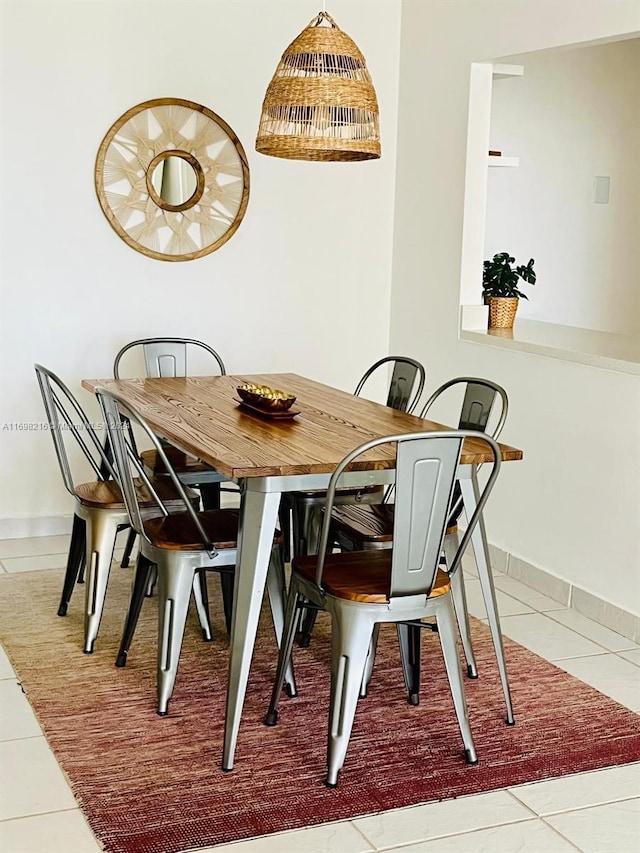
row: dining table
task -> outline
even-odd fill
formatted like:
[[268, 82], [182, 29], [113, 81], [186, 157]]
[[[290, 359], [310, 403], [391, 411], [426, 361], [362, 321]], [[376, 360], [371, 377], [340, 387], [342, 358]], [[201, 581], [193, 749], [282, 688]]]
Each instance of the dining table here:
[[[411, 415], [293, 373], [274, 373], [175, 378], [83, 379], [82, 386], [92, 393], [99, 385], [117, 394], [138, 411], [158, 436], [213, 468], [240, 488], [240, 520], [231, 632], [222, 763], [223, 770], [232, 770], [281, 496], [283, 492], [326, 489], [336, 465], [354, 448], [377, 437], [415, 432], [451, 429], [443, 425]], [[349, 489], [394, 483], [395, 449], [390, 443], [367, 452], [343, 477], [341, 484]], [[475, 509], [478, 466], [493, 459], [488, 444], [469, 436], [463, 443], [458, 474], [468, 517]], [[283, 390], [297, 397], [288, 415], [274, 417], [248, 408], [237, 396], [237, 387], [244, 384], [262, 385]], [[500, 630], [484, 523], [477, 525], [472, 542], [495, 644]], [[523, 459], [522, 450], [500, 443], [503, 462]], [[500, 673], [509, 707], [510, 703], [506, 671]]]

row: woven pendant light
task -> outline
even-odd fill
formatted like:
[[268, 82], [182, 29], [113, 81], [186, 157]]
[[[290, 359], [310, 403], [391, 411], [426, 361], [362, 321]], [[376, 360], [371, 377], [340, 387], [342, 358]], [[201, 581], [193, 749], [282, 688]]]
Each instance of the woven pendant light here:
[[271, 156], [301, 160], [326, 161], [355, 161], [379, 158], [381, 154], [377, 98], [364, 57], [352, 39], [338, 27], [331, 16], [322, 10], [285, 51], [265, 95], [256, 143], [256, 151]]

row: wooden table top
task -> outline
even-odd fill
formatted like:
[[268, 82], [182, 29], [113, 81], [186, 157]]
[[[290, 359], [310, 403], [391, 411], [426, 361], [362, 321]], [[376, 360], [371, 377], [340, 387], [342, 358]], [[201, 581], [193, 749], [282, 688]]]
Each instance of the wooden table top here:
[[[380, 436], [410, 432], [447, 429], [442, 425], [400, 412], [295, 374], [283, 374], [119, 380], [83, 380], [82, 386], [92, 392], [100, 385], [120, 395], [140, 413], [158, 435], [210, 465], [229, 479], [330, 473], [344, 456], [358, 445]], [[288, 420], [272, 420], [248, 413], [238, 405], [236, 387], [244, 383], [263, 384], [295, 394], [299, 416]], [[389, 469], [394, 467], [395, 453], [391, 445], [382, 445], [364, 455], [353, 470]], [[466, 438], [461, 457], [463, 465], [491, 461], [491, 454], [482, 442]], [[523, 455], [521, 450], [501, 444], [503, 461], [520, 460]]]

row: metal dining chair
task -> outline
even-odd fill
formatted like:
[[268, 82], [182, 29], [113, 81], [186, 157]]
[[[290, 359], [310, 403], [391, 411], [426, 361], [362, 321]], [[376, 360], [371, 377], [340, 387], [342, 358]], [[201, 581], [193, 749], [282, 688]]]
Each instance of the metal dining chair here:
[[[73, 394], [57, 375], [42, 365], [36, 364], [35, 369], [56, 454], [66, 489], [74, 497], [74, 509], [71, 542], [58, 612], [58, 616], [66, 616], [73, 590], [82, 566], [86, 566], [84, 630], [84, 651], [89, 654], [93, 651], [102, 615], [117, 533], [129, 526], [129, 520], [121, 491], [115, 479], [112, 462], [93, 426]], [[95, 477], [94, 481], [77, 483], [74, 477], [65, 437], [72, 438], [82, 453]], [[165, 480], [149, 481], [161, 495], [169, 512], [182, 505], [171, 483]], [[143, 482], [137, 480], [134, 484], [137, 491], [142, 513], [146, 515], [155, 511], [155, 505]], [[194, 589], [203, 631], [209, 630], [208, 617], [199, 584]], [[190, 490], [187, 496], [192, 502], [198, 500], [197, 495]]]
[[[132, 372], [131, 360], [137, 358], [138, 365], [142, 354], [146, 376], [150, 378], [173, 378], [189, 376], [189, 365], [195, 363], [209, 373], [213, 370], [221, 375], [226, 375], [225, 365], [220, 355], [209, 345], [196, 339], [167, 336], [133, 340], [121, 348], [114, 359], [113, 372], [116, 379], [122, 378], [123, 369], [129, 365], [128, 373]], [[163, 448], [181, 482], [197, 489], [201, 493], [203, 509], [214, 509], [220, 507], [222, 484], [226, 479], [208, 465], [162, 441]], [[231, 576], [221, 574], [220, 578], [227, 631], [230, 631], [233, 589]], [[147, 471], [155, 476], [167, 476], [162, 461], [152, 448], [140, 454]], [[135, 532], [132, 527], [123, 556], [122, 566], [126, 567], [135, 542]], [[224, 491], [237, 491], [228, 487]]]
[[[417, 630], [428, 627], [423, 620], [435, 617], [467, 763], [478, 763], [471, 731], [458, 655], [455, 616], [451, 598], [451, 580], [460, 571], [460, 562], [497, 477], [502, 457], [495, 439], [466, 430], [439, 432], [421, 432], [383, 437], [364, 443], [347, 455], [334, 470], [327, 492], [318, 556], [294, 556], [285, 619], [285, 627], [271, 700], [264, 723], [277, 724], [280, 694], [292, 652], [299, 608], [310, 605], [331, 615], [331, 677], [326, 786], [336, 787], [339, 773], [344, 764], [360, 690], [374, 651], [380, 623], [410, 625]], [[393, 549], [333, 553], [330, 549], [332, 512], [341, 474], [362, 454], [382, 443], [396, 444], [396, 478]], [[468, 436], [478, 437], [492, 453], [491, 474], [479, 495], [476, 509], [445, 573], [441, 568], [440, 559], [463, 441]]]
[[[239, 512], [236, 508], [196, 510], [189, 501], [188, 495], [160, 440], [141, 415], [121, 397], [99, 386], [95, 391], [104, 415], [114, 456], [114, 469], [122, 490], [130, 523], [140, 538], [140, 555], [117, 662], [121, 667], [125, 663], [142, 604], [150, 570], [155, 566], [158, 576], [158, 613], [157, 710], [159, 715], [166, 715], [176, 679], [191, 590], [197, 577], [203, 577], [208, 569], [233, 577], [238, 554]], [[162, 495], [148, 475], [137, 454], [130, 430], [122, 429], [122, 416], [150, 442], [182, 504], [180, 512], [170, 514]], [[281, 554], [281, 534], [275, 533], [267, 580], [267, 590], [277, 642], [282, 635], [284, 614], [285, 578]], [[156, 516], [149, 519], [139, 501], [136, 478], [143, 482], [154, 500]], [[288, 693], [295, 696], [295, 682], [292, 667], [287, 666]]]
[[[370, 382], [382, 374], [387, 375], [391, 368], [386, 400], [386, 405], [399, 411], [412, 413], [420, 399], [426, 379], [425, 367], [415, 359], [405, 356], [388, 356], [380, 359], [370, 366], [357, 384], [354, 395], [359, 397]], [[293, 552], [297, 556], [316, 553], [321, 522], [321, 515], [326, 496], [326, 490], [284, 493], [282, 497], [280, 519], [286, 543], [289, 526], [286, 519], [292, 518]], [[336, 496], [334, 504], [376, 504], [382, 501], [384, 494], [383, 487], [376, 486], [364, 489], [341, 489]], [[302, 616], [300, 644], [303, 648], [309, 646], [316, 612], [310, 611]]]
[[[462, 389], [464, 393], [459, 416], [458, 428], [483, 433], [487, 431], [495, 403], [500, 401], [489, 434], [495, 441], [500, 436], [508, 414], [508, 397], [504, 388], [490, 380], [474, 377], [456, 377], [446, 382], [434, 391], [423, 407], [419, 417], [426, 418], [435, 403], [448, 392]], [[338, 547], [346, 551], [390, 549], [393, 545], [395, 507], [391, 500], [394, 492], [390, 489], [385, 503], [378, 506], [359, 506], [337, 507], [333, 510], [331, 529], [333, 540]], [[514, 720], [492, 575], [490, 565], [481, 553], [478, 567], [507, 709], [507, 722], [512, 724]], [[420, 683], [420, 631], [403, 625], [398, 631], [405, 679], [409, 686], [409, 704], [418, 704]], [[463, 572], [458, 572], [451, 581], [453, 599], [469, 676], [475, 679], [478, 675], [471, 640]], [[477, 471], [471, 471], [471, 480], [456, 480], [444, 543], [444, 568], [451, 563], [451, 554], [456, 552], [458, 540], [458, 521], [464, 509], [464, 503], [461, 482], [468, 488], [478, 490]], [[472, 540], [475, 549], [481, 547], [476, 536], [480, 534], [479, 526]]]

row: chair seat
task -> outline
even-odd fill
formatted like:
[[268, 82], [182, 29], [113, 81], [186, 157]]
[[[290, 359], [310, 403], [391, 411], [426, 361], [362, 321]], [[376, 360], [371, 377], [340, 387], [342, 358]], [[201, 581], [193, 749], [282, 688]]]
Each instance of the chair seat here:
[[[391, 549], [382, 551], [348, 552], [327, 555], [324, 566], [322, 584], [326, 593], [340, 599], [377, 604], [389, 603], [392, 553]], [[294, 557], [292, 569], [307, 580], [315, 583], [317, 555]], [[442, 595], [450, 591], [450, 580], [445, 572], [439, 569], [430, 597]]]
[[[360, 504], [346, 506], [332, 511], [332, 523], [336, 531], [356, 542], [392, 543], [393, 539], [394, 517], [394, 504]], [[445, 533], [450, 534], [457, 532], [457, 525], [449, 520], [449, 525]]]
[[[190, 516], [185, 512], [149, 519], [145, 524], [145, 531], [154, 546], [168, 550], [191, 551], [203, 551], [203, 541]], [[198, 517], [209, 539], [217, 550], [237, 549], [239, 518], [239, 509], [213, 509], [198, 513]], [[277, 530], [273, 544], [281, 544], [282, 536]]]
[[[169, 445], [165, 448], [165, 452], [176, 473], [190, 473], [209, 472], [213, 470], [212, 468], [198, 459], [187, 454]], [[141, 459], [146, 469], [157, 474], [167, 474], [164, 465], [159, 455], [156, 450], [147, 450], [140, 454]]]
[[[82, 483], [75, 487], [75, 494], [83, 505], [90, 508], [103, 509], [120, 509], [125, 510], [125, 506], [120, 488], [114, 480]], [[177, 494], [171, 482], [163, 480], [153, 480], [153, 484], [163, 502], [170, 508], [184, 505], [181, 499]], [[141, 507], [157, 507], [156, 503], [149, 494], [142, 480], [135, 479], [135, 483]], [[189, 498], [197, 507], [199, 503], [199, 496], [192, 490], [186, 489]]]

